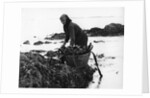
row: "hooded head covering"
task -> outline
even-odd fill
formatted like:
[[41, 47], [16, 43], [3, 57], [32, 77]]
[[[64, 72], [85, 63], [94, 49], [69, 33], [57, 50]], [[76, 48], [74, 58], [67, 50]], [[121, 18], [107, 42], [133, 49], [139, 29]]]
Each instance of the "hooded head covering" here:
[[64, 24], [63, 28], [66, 33], [66, 31], [70, 22], [72, 21], [67, 14], [62, 14], [60, 18], [61, 20], [62, 17], [66, 17], [66, 24]]

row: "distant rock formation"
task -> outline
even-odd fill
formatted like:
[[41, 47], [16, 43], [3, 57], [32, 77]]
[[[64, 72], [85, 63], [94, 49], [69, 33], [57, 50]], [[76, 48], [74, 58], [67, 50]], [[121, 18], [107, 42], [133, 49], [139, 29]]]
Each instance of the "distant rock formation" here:
[[52, 43], [53, 42], [46, 41], [43, 43], [48, 44]]
[[64, 43], [64, 41], [59, 42], [62, 43]]
[[42, 53], [47, 51], [44, 50], [30, 50], [30, 52], [37, 53]]
[[44, 43], [42, 41], [38, 41], [33, 44], [35, 45], [42, 45]]
[[115, 36], [124, 35], [124, 25], [120, 24], [111, 23], [111, 24], [105, 26], [104, 31], [106, 34], [106, 35], [111, 36]]
[[[87, 35], [92, 37], [93, 36], [120, 36], [124, 35], [124, 25], [117, 23], [113, 23], [106, 25], [104, 28], [94, 27], [88, 30], [89, 29], [83, 30]], [[52, 35], [50, 35], [44, 38], [46, 40], [58, 40], [65, 39], [65, 33], [56, 33], [51, 36]]]
[[93, 42], [96, 43], [101, 43], [99, 42], [104, 43], [104, 41], [103, 40], [99, 40], [99, 41], [94, 40]]
[[49, 36], [47, 36], [43, 39], [47, 40], [51, 40], [51, 37]]
[[86, 32], [88, 36], [119, 36], [124, 35], [124, 25], [115, 23], [110, 23], [112, 24], [107, 25], [103, 28], [96, 27], [92, 28], [89, 30], [84, 30], [84, 32]]
[[28, 40], [22, 43], [28, 45], [30, 44], [30, 41]]
[[100, 28], [96, 27], [92, 28], [91, 29], [87, 31], [88, 36], [103, 36], [104, 34], [103, 35], [104, 31], [104, 30]]
[[101, 58], [105, 57], [104, 54], [100, 54], [96, 56], [101, 59]]
[[56, 40], [65, 39], [65, 33], [55, 33], [54, 35], [45, 37], [46, 40]]
[[[120, 36], [124, 35], [124, 25], [117, 23], [112, 23], [107, 25], [103, 28], [95, 27], [94, 27], [90, 29], [83, 30], [88, 36], [92, 37], [93, 35], [93, 37], [96, 36]], [[54, 33], [56, 34], [46, 36], [44, 39], [47, 40], [60, 40], [65, 39], [65, 33]], [[49, 42], [45, 42], [45, 44], [49, 44]], [[35, 37], [36, 39], [36, 36]]]

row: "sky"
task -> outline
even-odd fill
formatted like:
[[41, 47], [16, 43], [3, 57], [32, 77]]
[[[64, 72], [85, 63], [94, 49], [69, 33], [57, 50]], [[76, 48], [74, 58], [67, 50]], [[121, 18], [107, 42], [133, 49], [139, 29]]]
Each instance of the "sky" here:
[[60, 17], [62, 14], [66, 14], [71, 18], [73, 22], [77, 23], [82, 29], [89, 29], [93, 27], [97, 27], [104, 28], [106, 24], [107, 25], [111, 23], [119, 23], [124, 24], [124, 8], [116, 7], [100, 8], [101, 7], [97, 8], [22, 8], [21, 12], [22, 14], [22, 30], [21, 35], [23, 40], [26, 40], [34, 36], [45, 36], [50, 34], [63, 32], [63, 26], [60, 21]]

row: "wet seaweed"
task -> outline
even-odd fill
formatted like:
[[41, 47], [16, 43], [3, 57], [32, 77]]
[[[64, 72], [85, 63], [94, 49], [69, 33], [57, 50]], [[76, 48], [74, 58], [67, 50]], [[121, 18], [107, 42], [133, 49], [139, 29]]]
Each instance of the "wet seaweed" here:
[[77, 68], [69, 66], [69, 65], [61, 63], [60, 61], [52, 58], [47, 57], [47, 58], [37, 53], [29, 52], [25, 52], [27, 53], [20, 53], [20, 58], [19, 83], [19, 87], [22, 88], [87, 88], [89, 84], [93, 79], [93, 75], [95, 71], [95, 69], [93, 69], [89, 66], [88, 65], [81, 67], [77, 67]]

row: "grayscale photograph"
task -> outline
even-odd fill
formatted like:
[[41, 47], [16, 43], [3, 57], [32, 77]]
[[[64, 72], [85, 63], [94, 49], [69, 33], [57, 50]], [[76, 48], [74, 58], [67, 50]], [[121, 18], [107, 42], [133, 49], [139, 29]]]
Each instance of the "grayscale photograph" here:
[[98, 7], [92, 8], [85, 8], [21, 8], [21, 30], [20, 51], [19, 74], [18, 87], [21, 88], [69, 88], [106, 89], [123, 89], [123, 63], [124, 29], [124, 7]]

